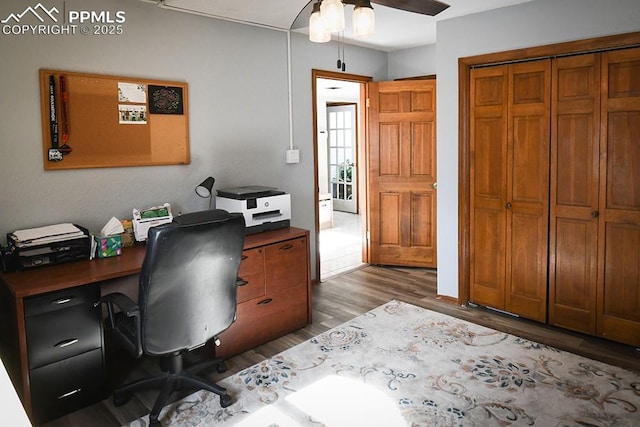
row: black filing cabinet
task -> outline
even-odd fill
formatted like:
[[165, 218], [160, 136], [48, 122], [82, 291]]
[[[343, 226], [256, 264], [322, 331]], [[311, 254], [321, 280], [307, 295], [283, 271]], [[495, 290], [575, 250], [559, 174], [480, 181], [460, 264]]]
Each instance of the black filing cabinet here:
[[102, 321], [100, 308], [93, 305], [100, 297], [100, 284], [90, 284], [51, 293], [25, 298], [24, 303], [29, 375], [34, 423], [41, 423], [61, 416], [103, 399], [106, 395], [106, 382], [103, 341]]

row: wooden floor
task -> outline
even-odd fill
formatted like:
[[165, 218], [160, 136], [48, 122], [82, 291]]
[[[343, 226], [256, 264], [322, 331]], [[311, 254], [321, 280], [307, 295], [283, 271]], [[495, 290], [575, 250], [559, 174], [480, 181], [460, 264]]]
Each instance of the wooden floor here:
[[[391, 300], [396, 299], [549, 345], [607, 363], [640, 372], [640, 351], [631, 347], [596, 338], [574, 333], [478, 308], [461, 307], [438, 298], [436, 294], [437, 275], [436, 270], [403, 268], [388, 268], [370, 266], [341, 275], [315, 286], [313, 294], [313, 323], [303, 329], [227, 360], [228, 371], [223, 374], [211, 373], [209, 379], [219, 380], [274, 355]], [[137, 394], [125, 405], [115, 408], [110, 399], [46, 424], [46, 427], [81, 426], [120, 426], [148, 413], [157, 394], [151, 391]], [[135, 360], [118, 357], [120, 353], [112, 349], [107, 356], [109, 362], [110, 382], [113, 386], [158, 370], [155, 362], [147, 359]]]

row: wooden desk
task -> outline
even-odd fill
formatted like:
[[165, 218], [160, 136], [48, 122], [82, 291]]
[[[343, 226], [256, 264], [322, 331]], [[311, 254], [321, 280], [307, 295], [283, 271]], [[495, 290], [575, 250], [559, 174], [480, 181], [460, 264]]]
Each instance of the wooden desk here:
[[[238, 320], [225, 334], [233, 344], [221, 347], [221, 354], [228, 355], [234, 354], [299, 328], [311, 322], [311, 291], [308, 231], [292, 227], [284, 229], [259, 233], [246, 236], [244, 246], [245, 254], [251, 255], [250, 259], [255, 260], [256, 253], [264, 257], [261, 264], [253, 262], [251, 266], [241, 265], [241, 269], [251, 273], [251, 278], [239, 291]], [[147, 247], [141, 245], [123, 249], [121, 256], [49, 266], [18, 272], [0, 274], [2, 307], [5, 312], [1, 323], [8, 323], [0, 339], [3, 346], [0, 350], [27, 412], [33, 414], [29, 369], [29, 355], [27, 345], [27, 333], [25, 317], [25, 301], [45, 294], [132, 275], [139, 274]], [[253, 306], [260, 303], [260, 307], [272, 307], [265, 316], [278, 319], [278, 326], [267, 330], [263, 326], [255, 324]], [[283, 305], [292, 294], [291, 288], [303, 291], [295, 301], [304, 301], [287, 311], [298, 314], [292, 323], [287, 318], [283, 323]], [[302, 283], [289, 284], [282, 278], [288, 274], [289, 270], [301, 272]], [[264, 295], [271, 287], [277, 296], [287, 297], [279, 303], [265, 304], [266, 299], [274, 299], [274, 295]], [[262, 294], [252, 294], [243, 300], [240, 296], [262, 286]], [[257, 341], [254, 333], [256, 326], [260, 331]], [[264, 317], [257, 321], [269, 325]], [[276, 256], [269, 256], [272, 251]]]

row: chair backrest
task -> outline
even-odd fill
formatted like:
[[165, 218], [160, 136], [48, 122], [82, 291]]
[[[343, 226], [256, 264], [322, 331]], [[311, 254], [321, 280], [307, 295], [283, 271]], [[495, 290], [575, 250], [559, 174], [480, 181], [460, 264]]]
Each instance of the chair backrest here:
[[203, 344], [229, 327], [235, 319], [237, 299], [237, 276], [243, 249], [246, 222], [241, 214], [231, 214], [222, 210], [209, 210], [179, 216], [171, 223], [151, 228], [148, 234], [146, 254], [140, 276], [138, 305], [141, 311], [141, 339], [144, 353], [151, 355], [167, 354], [196, 347]]

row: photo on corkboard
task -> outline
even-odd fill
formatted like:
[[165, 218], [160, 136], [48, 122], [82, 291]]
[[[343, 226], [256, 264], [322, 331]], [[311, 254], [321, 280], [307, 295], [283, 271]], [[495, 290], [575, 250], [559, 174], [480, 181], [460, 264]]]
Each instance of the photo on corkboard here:
[[181, 87], [169, 86], [162, 86], [148, 85], [149, 105], [149, 114], [168, 114], [183, 115], [183, 93]]

